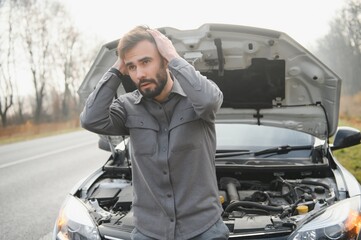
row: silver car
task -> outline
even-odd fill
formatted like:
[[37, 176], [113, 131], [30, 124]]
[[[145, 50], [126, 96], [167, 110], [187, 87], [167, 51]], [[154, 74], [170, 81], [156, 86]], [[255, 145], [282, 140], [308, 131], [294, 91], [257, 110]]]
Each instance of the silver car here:
[[[333, 157], [333, 151], [360, 144], [360, 131], [349, 127], [338, 127], [341, 80], [335, 73], [299, 44], [284, 33], [272, 30], [225, 24], [204, 24], [197, 29], [189, 30], [180, 30], [168, 27], [159, 28], [173, 43], [181, 56], [192, 64], [199, 71], [217, 84], [224, 94], [224, 102], [216, 118], [217, 146], [215, 161], [220, 200], [224, 210], [222, 218], [230, 230], [230, 239], [286, 239], [291, 240], [312, 239], [360, 239], [361, 215], [361, 191], [359, 182]], [[134, 227], [132, 211], [132, 160], [129, 156], [132, 149], [127, 136], [100, 136], [99, 147], [110, 152], [108, 159], [104, 159], [105, 164], [87, 178], [76, 185], [66, 198], [54, 227], [53, 239], [107, 239], [111, 240], [130, 239], [130, 234]], [[104, 74], [116, 60], [117, 40], [103, 46], [79, 89], [80, 98], [84, 101]], [[135, 90], [132, 80], [128, 79], [119, 87], [117, 95]]]

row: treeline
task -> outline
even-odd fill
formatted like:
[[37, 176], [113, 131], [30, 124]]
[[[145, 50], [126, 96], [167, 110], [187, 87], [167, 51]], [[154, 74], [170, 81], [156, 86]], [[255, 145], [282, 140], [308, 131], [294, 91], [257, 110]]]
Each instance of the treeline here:
[[63, 3], [53, 0], [0, 0], [0, 112], [2, 127], [14, 124], [22, 124], [29, 121], [36, 124], [44, 122], [64, 121], [79, 117], [79, 108], [78, 97], [76, 91], [90, 66], [100, 45], [100, 41], [96, 41], [94, 36], [87, 37], [76, 28], [68, 10]]
[[342, 94], [345, 96], [359, 94], [361, 90], [361, 0], [345, 0], [344, 5], [338, 14], [334, 18], [330, 24], [330, 29], [328, 34], [318, 41], [317, 47], [313, 52], [343, 79], [342, 88]]

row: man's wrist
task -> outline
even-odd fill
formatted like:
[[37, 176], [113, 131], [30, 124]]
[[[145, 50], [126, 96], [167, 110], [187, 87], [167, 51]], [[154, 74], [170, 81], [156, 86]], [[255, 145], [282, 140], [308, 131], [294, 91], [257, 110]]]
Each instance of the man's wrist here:
[[112, 67], [107, 71], [112, 73], [119, 77], [121, 79], [123, 76], [123, 74], [116, 68]]

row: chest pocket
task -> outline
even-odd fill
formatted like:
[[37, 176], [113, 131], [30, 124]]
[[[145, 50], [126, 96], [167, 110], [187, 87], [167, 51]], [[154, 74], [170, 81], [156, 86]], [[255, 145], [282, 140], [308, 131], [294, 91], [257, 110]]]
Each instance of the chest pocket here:
[[199, 119], [194, 110], [193, 107], [190, 107], [183, 110], [177, 114], [173, 116], [170, 126], [170, 130], [179, 126], [180, 125], [188, 123]]
[[177, 114], [173, 116], [170, 126], [170, 130], [171, 135], [170, 142], [170, 147], [172, 152], [177, 152], [186, 150], [190, 150], [198, 148], [202, 142], [204, 128], [202, 127], [201, 120], [196, 114], [193, 108], [194, 107], [190, 107], [181, 111]]
[[129, 128], [130, 138], [132, 143], [133, 149], [135, 155], [155, 155], [157, 148], [157, 137], [159, 130], [159, 125], [155, 120], [151, 118], [147, 118], [139, 116], [128, 116], [125, 126]]

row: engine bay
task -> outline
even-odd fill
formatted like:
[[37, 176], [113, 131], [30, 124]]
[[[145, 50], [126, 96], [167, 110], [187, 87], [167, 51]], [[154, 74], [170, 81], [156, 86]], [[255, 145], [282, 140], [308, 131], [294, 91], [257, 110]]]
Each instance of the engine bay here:
[[[269, 169], [257, 174], [249, 171], [244, 172], [219, 168], [217, 173], [219, 192], [219, 198], [224, 210], [222, 216], [232, 235], [245, 236], [260, 233], [263, 237], [289, 235], [306, 216], [315, 213], [345, 197], [338, 192], [335, 180], [329, 172], [319, 170], [300, 172], [273, 171]], [[131, 181], [130, 166], [115, 167], [109, 164], [104, 167], [104, 174], [94, 182], [85, 193], [80, 197], [84, 202], [93, 218], [98, 225], [101, 232], [116, 228], [118, 232], [125, 232], [130, 233], [134, 227], [133, 223], [132, 202], [133, 187]]]

